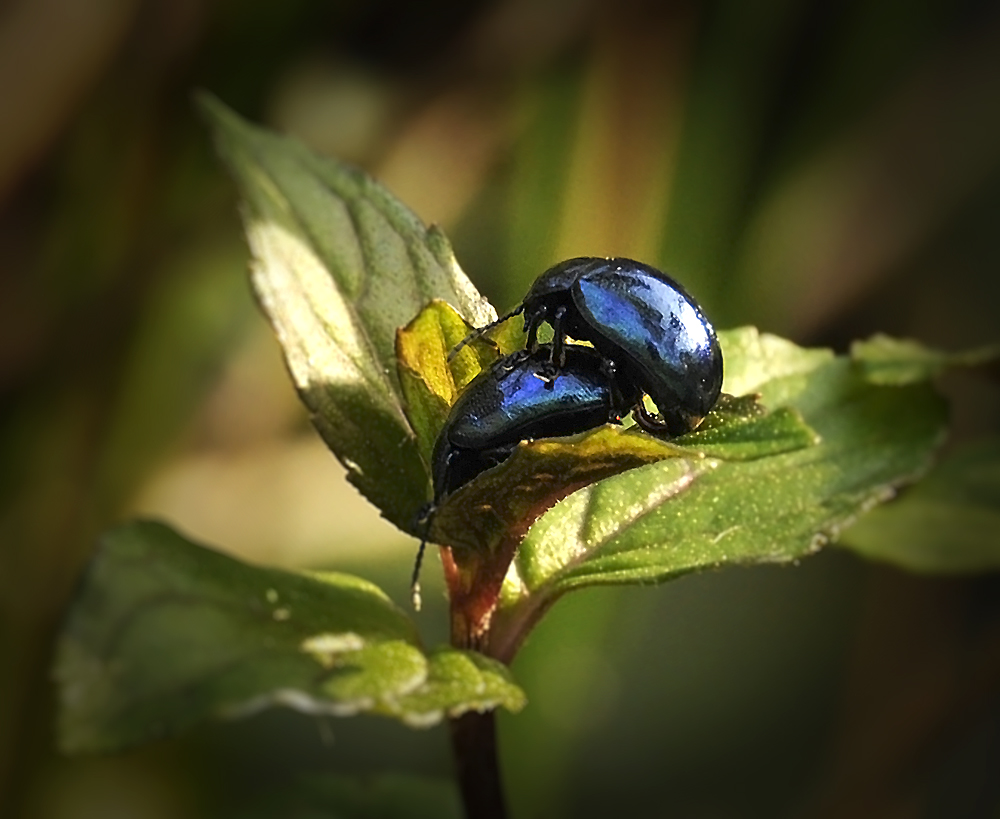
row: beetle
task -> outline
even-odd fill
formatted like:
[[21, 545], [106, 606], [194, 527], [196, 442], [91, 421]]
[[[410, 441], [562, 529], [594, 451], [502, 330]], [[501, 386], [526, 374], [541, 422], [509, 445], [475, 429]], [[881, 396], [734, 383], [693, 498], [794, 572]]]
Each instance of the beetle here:
[[506, 460], [520, 441], [577, 434], [609, 422], [619, 423], [638, 399], [638, 393], [622, 386], [609, 362], [593, 349], [579, 345], [566, 345], [563, 350], [563, 361], [557, 373], [553, 369], [551, 349], [541, 345], [533, 351], [520, 351], [501, 359], [473, 379], [452, 407], [437, 439], [432, 460], [432, 471], [436, 504], [482, 472]]
[[626, 258], [577, 257], [561, 262], [540, 275], [516, 309], [471, 334], [453, 350], [453, 354], [471, 340], [512, 317], [523, 313], [527, 351], [539, 350], [538, 331], [543, 323], [551, 324], [554, 334], [550, 355], [557, 370], [563, 366], [566, 336], [589, 343], [616, 367], [618, 381], [626, 392], [636, 387], [654, 400], [662, 420], [652, 417], [638, 399], [634, 408], [637, 423], [646, 431], [667, 439], [695, 430], [714, 405], [722, 391], [723, 359], [715, 330], [694, 299], [673, 278], [649, 265]]
[[521, 350], [500, 359], [473, 379], [454, 403], [436, 441], [432, 457], [433, 501], [423, 508], [417, 521], [426, 528], [415, 563], [411, 587], [415, 606], [419, 608], [419, 571], [434, 511], [444, 499], [486, 470], [502, 463], [511, 456], [521, 441], [576, 434], [609, 423], [618, 423], [642, 397], [639, 392], [617, 378], [612, 364], [593, 348], [572, 344], [563, 347], [561, 364], [556, 373], [551, 347], [537, 344], [534, 350]]

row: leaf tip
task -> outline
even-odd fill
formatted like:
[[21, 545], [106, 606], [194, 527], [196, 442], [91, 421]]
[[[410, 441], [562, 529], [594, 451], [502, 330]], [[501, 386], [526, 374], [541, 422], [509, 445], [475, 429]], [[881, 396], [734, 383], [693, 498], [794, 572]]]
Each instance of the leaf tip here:
[[220, 130], [241, 122], [241, 118], [228, 106], [224, 103], [213, 93], [203, 88], [193, 90], [191, 97], [193, 105], [203, 120], [213, 131]]

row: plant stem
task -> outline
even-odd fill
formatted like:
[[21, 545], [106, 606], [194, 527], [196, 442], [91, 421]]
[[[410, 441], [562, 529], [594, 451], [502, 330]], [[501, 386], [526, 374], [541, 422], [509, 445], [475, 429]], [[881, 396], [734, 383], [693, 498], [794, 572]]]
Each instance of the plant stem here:
[[451, 739], [456, 768], [466, 819], [506, 819], [506, 811], [498, 764], [495, 722], [495, 712], [479, 713], [472, 711], [450, 720]]

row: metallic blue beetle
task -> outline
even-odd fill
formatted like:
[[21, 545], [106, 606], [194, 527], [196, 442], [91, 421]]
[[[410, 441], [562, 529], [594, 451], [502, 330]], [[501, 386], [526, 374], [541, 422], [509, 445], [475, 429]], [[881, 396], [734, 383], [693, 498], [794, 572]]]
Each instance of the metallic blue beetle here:
[[672, 438], [697, 428], [720, 396], [723, 377], [723, 358], [714, 329], [692, 297], [672, 278], [649, 265], [623, 258], [578, 257], [559, 263], [540, 275], [518, 307], [489, 326], [477, 330], [456, 349], [501, 322], [523, 312], [528, 352], [539, 349], [537, 334], [542, 323], [549, 323], [554, 331], [552, 350], [553, 362], [561, 369], [564, 353], [572, 347], [563, 343], [566, 336], [589, 342], [616, 368], [618, 383], [623, 392], [639, 390], [651, 396], [663, 420], [650, 416], [639, 399], [634, 406], [637, 423], [645, 430], [662, 437]]
[[[562, 363], [557, 372], [552, 362], [553, 352], [550, 347], [537, 345], [534, 351], [523, 350], [502, 358], [471, 381], [454, 404], [436, 442], [432, 458], [434, 500], [422, 511], [421, 520], [428, 532], [435, 508], [448, 496], [486, 470], [505, 461], [521, 441], [576, 434], [609, 423], [619, 423], [642, 396], [638, 391], [617, 379], [610, 362], [593, 349], [579, 345], [566, 345], [562, 352]], [[419, 608], [418, 576], [426, 542], [426, 535], [417, 556], [413, 577], [414, 605]]]
[[521, 351], [501, 359], [470, 382], [453, 406], [436, 442], [432, 462], [435, 504], [487, 469], [502, 463], [522, 440], [571, 435], [611, 422], [618, 423], [640, 397], [634, 389], [623, 389], [608, 361], [592, 349], [579, 345], [566, 345], [563, 350], [563, 362], [556, 373], [552, 363], [552, 350], [541, 345], [532, 352]]

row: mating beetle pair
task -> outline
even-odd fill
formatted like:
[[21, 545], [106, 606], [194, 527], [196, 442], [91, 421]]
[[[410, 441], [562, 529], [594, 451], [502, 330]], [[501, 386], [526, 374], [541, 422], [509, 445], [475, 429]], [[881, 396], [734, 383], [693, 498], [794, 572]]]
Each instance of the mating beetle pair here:
[[[505, 461], [521, 440], [577, 434], [609, 422], [619, 422], [631, 409], [640, 428], [659, 437], [672, 438], [695, 429], [720, 397], [723, 374], [722, 355], [714, 329], [692, 297], [672, 278], [648, 265], [628, 259], [580, 257], [559, 263], [540, 275], [518, 307], [491, 324], [473, 332], [452, 351], [452, 357], [468, 342], [518, 314], [523, 314], [527, 348], [501, 359], [473, 380], [453, 406], [436, 442], [432, 464], [434, 499], [422, 517], [428, 530], [434, 508], [446, 497], [484, 471]], [[540, 345], [537, 333], [544, 322], [553, 328], [552, 345]], [[660, 419], [650, 415], [642, 402], [645, 393], [656, 403]], [[422, 541], [414, 572], [415, 601], [420, 561], [425, 545]], [[565, 342], [567, 336], [590, 343], [592, 348]]]
[[543, 322], [553, 327], [552, 361], [561, 366], [566, 336], [589, 343], [614, 366], [620, 385], [649, 395], [664, 420], [658, 421], [646, 412], [640, 396], [635, 405], [636, 420], [643, 429], [658, 436], [672, 438], [695, 429], [716, 402], [722, 389], [723, 357], [713, 327], [692, 297], [673, 279], [653, 267], [629, 259], [577, 257], [553, 266], [537, 279], [520, 305], [488, 326], [475, 331], [456, 348], [452, 355], [468, 342], [510, 318], [523, 313], [528, 352], [538, 349], [538, 331]]

